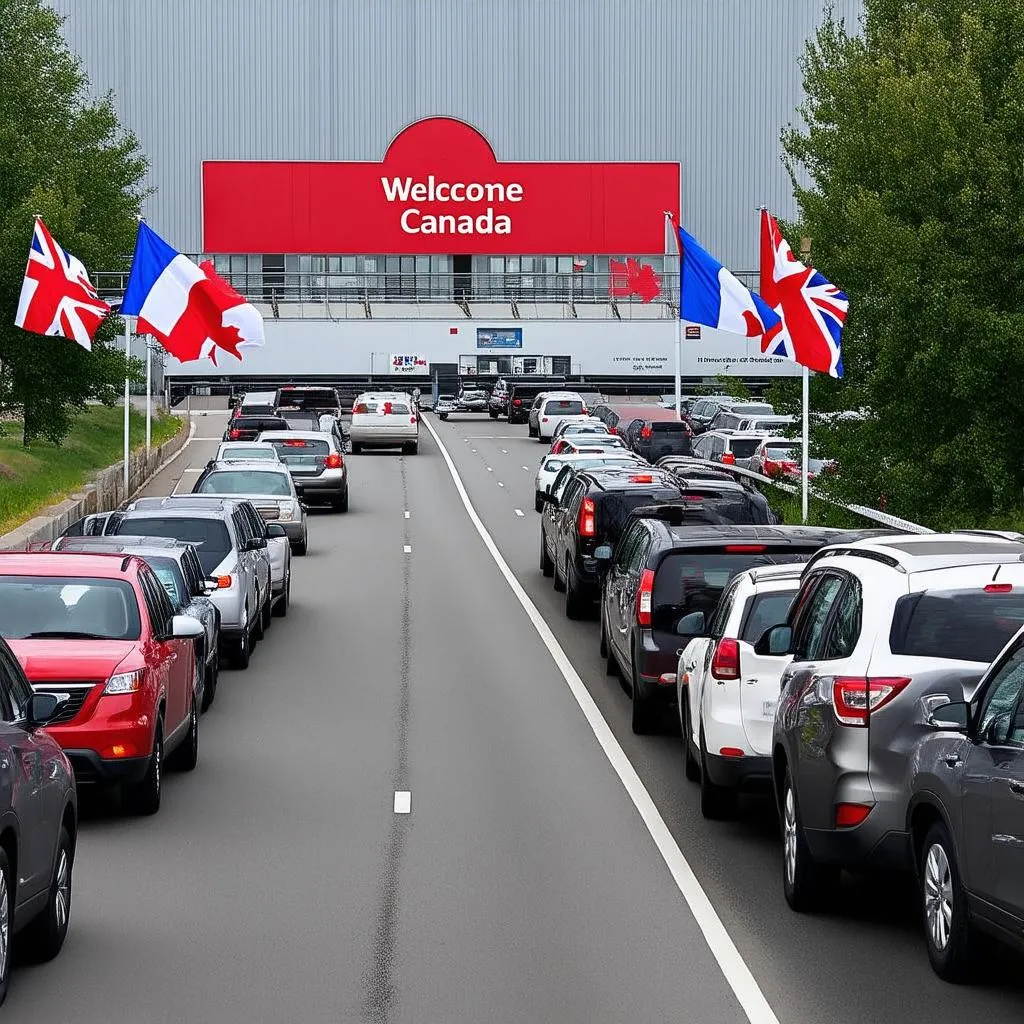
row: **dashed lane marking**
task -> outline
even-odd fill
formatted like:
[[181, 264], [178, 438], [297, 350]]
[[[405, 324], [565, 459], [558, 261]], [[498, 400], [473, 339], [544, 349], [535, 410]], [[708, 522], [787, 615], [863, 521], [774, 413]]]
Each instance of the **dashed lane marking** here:
[[406, 510], [404, 513], [404, 518], [409, 520], [410, 516], [410, 511]]
[[472, 503], [458, 470], [433, 426], [427, 421], [427, 427], [436, 443], [469, 518], [500, 572], [544, 644], [574, 697], [600, 746], [639, 814], [689, 908], [724, 976], [751, 1024], [780, 1024], [777, 1017], [671, 832], [651, 796], [550, 627], [505, 560]]
[[499, 481], [498, 480], [498, 485], [499, 487], [503, 487], [505, 486], [503, 482]]
[[519, 517], [523, 517], [524, 515], [523, 511], [520, 509], [516, 508], [515, 510], [514, 508], [515, 515]]
[[394, 791], [394, 814], [409, 814], [411, 811], [411, 791]]
[[488, 466], [487, 465], [486, 470], [489, 472], [493, 472], [492, 467]]
[[409, 544], [403, 546], [404, 553], [407, 554], [411, 553], [412, 550], [411, 545], [407, 545]]

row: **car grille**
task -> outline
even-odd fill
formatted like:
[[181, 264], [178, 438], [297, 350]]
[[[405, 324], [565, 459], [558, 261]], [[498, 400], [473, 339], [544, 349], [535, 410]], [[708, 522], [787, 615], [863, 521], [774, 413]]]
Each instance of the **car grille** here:
[[276, 520], [280, 518], [280, 511], [279, 507], [275, 505], [273, 506], [266, 505], [264, 506], [256, 506], [258, 512], [262, 518], [266, 521]]
[[80, 682], [70, 682], [66, 683], [50, 683], [33, 687], [38, 692], [58, 694], [67, 694], [68, 698], [55, 715], [47, 724], [52, 725], [67, 724], [75, 719], [83, 706], [89, 693], [96, 683]]

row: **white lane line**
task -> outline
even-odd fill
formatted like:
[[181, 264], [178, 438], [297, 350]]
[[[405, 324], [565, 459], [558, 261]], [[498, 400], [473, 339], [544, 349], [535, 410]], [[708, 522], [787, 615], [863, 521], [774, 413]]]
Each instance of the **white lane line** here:
[[189, 467], [182, 470], [182, 474], [193, 473], [202, 473], [205, 467]]
[[775, 1014], [669, 829], [649, 793], [551, 629], [506, 562], [473, 506], [459, 473], [432, 425], [427, 421], [427, 426], [439, 448], [467, 514], [495, 563], [552, 657], [606, 756], [640, 815], [701, 931], [727, 982], [737, 998], [751, 1024], [780, 1024]]
[[404, 553], [407, 554], [411, 553], [412, 550], [411, 545], [404, 545], [403, 548]]
[[467, 439], [523, 439], [525, 435], [469, 435]]
[[394, 814], [409, 814], [411, 811], [411, 791], [394, 791]]
[[499, 481], [498, 480], [498, 485], [499, 487], [503, 487], [505, 486], [503, 482]]
[[223, 435], [217, 435], [215, 436], [200, 436], [193, 438], [193, 440], [200, 441], [223, 441]]
[[404, 518], [409, 520], [410, 516], [410, 511], [406, 510], [404, 513]]
[[493, 472], [492, 467], [488, 466], [487, 465], [486, 470], [489, 472]]
[[500, 449], [503, 454], [508, 454], [508, 451], [505, 449]]
[[475, 449], [471, 449], [471, 453], [477, 453], [477, 450]]
[[524, 465], [524, 466], [520, 467], [525, 471], [529, 471], [529, 467]]
[[520, 509], [516, 508], [515, 510], [514, 508], [515, 515], [519, 517], [523, 517], [524, 515], [523, 511]]

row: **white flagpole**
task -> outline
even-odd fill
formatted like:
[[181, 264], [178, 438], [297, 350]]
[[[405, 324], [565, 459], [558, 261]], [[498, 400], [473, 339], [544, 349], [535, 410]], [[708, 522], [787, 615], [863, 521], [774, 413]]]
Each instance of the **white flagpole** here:
[[[675, 409], [677, 418], [681, 420], [681, 383], [682, 349], [681, 311], [682, 305], [682, 259], [679, 247], [679, 237], [675, 234], [671, 211], [665, 211], [665, 225], [667, 230], [671, 228], [676, 240], [676, 250], [679, 255], [678, 271], [679, 279], [679, 307], [675, 322], [675, 371], [674, 376], [675, 398]], [[666, 252], [671, 253], [670, 247], [666, 243]]]
[[[130, 445], [130, 381], [127, 368], [124, 384], [124, 424], [123, 429], [124, 465], [123, 469], [124, 489], [124, 500], [128, 501], [129, 493]], [[131, 334], [129, 317], [123, 314], [125, 329], [124, 337], [126, 362], [130, 359]]]
[[809, 369], [803, 365], [802, 370], [802, 468], [801, 472], [802, 484], [802, 520], [805, 525], [808, 521], [809, 501], [808, 479], [809, 461]]
[[147, 338], [146, 347], [146, 448], [148, 454], [151, 448], [152, 430], [152, 396], [151, 392], [152, 370], [152, 346]]

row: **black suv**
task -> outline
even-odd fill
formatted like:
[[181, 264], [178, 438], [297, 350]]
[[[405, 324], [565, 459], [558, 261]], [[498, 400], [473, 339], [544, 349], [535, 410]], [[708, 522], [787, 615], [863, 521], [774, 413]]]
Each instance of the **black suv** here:
[[712, 469], [702, 462], [672, 457], [658, 461], [658, 467], [671, 472], [677, 479], [688, 501], [713, 501], [720, 511], [722, 504], [730, 506], [729, 517], [731, 522], [758, 525], [778, 525], [781, 521], [778, 516], [771, 508], [766, 498], [751, 482], [722, 470]]
[[283, 417], [263, 415], [256, 416], [242, 415], [232, 419], [224, 433], [223, 441], [253, 441], [262, 431], [285, 430], [291, 429], [288, 422]]
[[727, 584], [739, 572], [760, 565], [805, 561], [821, 548], [844, 535], [842, 531], [802, 527], [708, 524], [708, 511], [673, 505], [635, 511], [614, 552], [607, 546], [595, 551], [595, 559], [607, 568], [601, 593], [601, 650], [609, 674], [621, 674], [625, 687], [632, 697], [632, 729], [641, 735], [658, 730], [662, 710], [675, 702], [678, 652], [703, 632]]
[[692, 431], [688, 423], [674, 419], [669, 419], [648, 414], [638, 416], [629, 422], [624, 432], [624, 439], [628, 447], [649, 462], [654, 463], [664, 457], [673, 455], [690, 456], [692, 449]]
[[[598, 468], [576, 473], [563, 490], [551, 515], [542, 516], [540, 566], [544, 576], [554, 576], [555, 590], [565, 592], [565, 611], [568, 618], [583, 618], [589, 614], [600, 592], [601, 573], [595, 553], [597, 548], [614, 546], [632, 510], [637, 507], [682, 500], [680, 488], [671, 474], [651, 468], [639, 466], [635, 468], [615, 467]], [[546, 503], [552, 503], [551, 495], [543, 495]]]
[[517, 383], [513, 385], [507, 402], [507, 419], [510, 424], [528, 423], [530, 409], [537, 396], [541, 393], [558, 389], [559, 385], [553, 381], [552, 383], [522, 385]]

